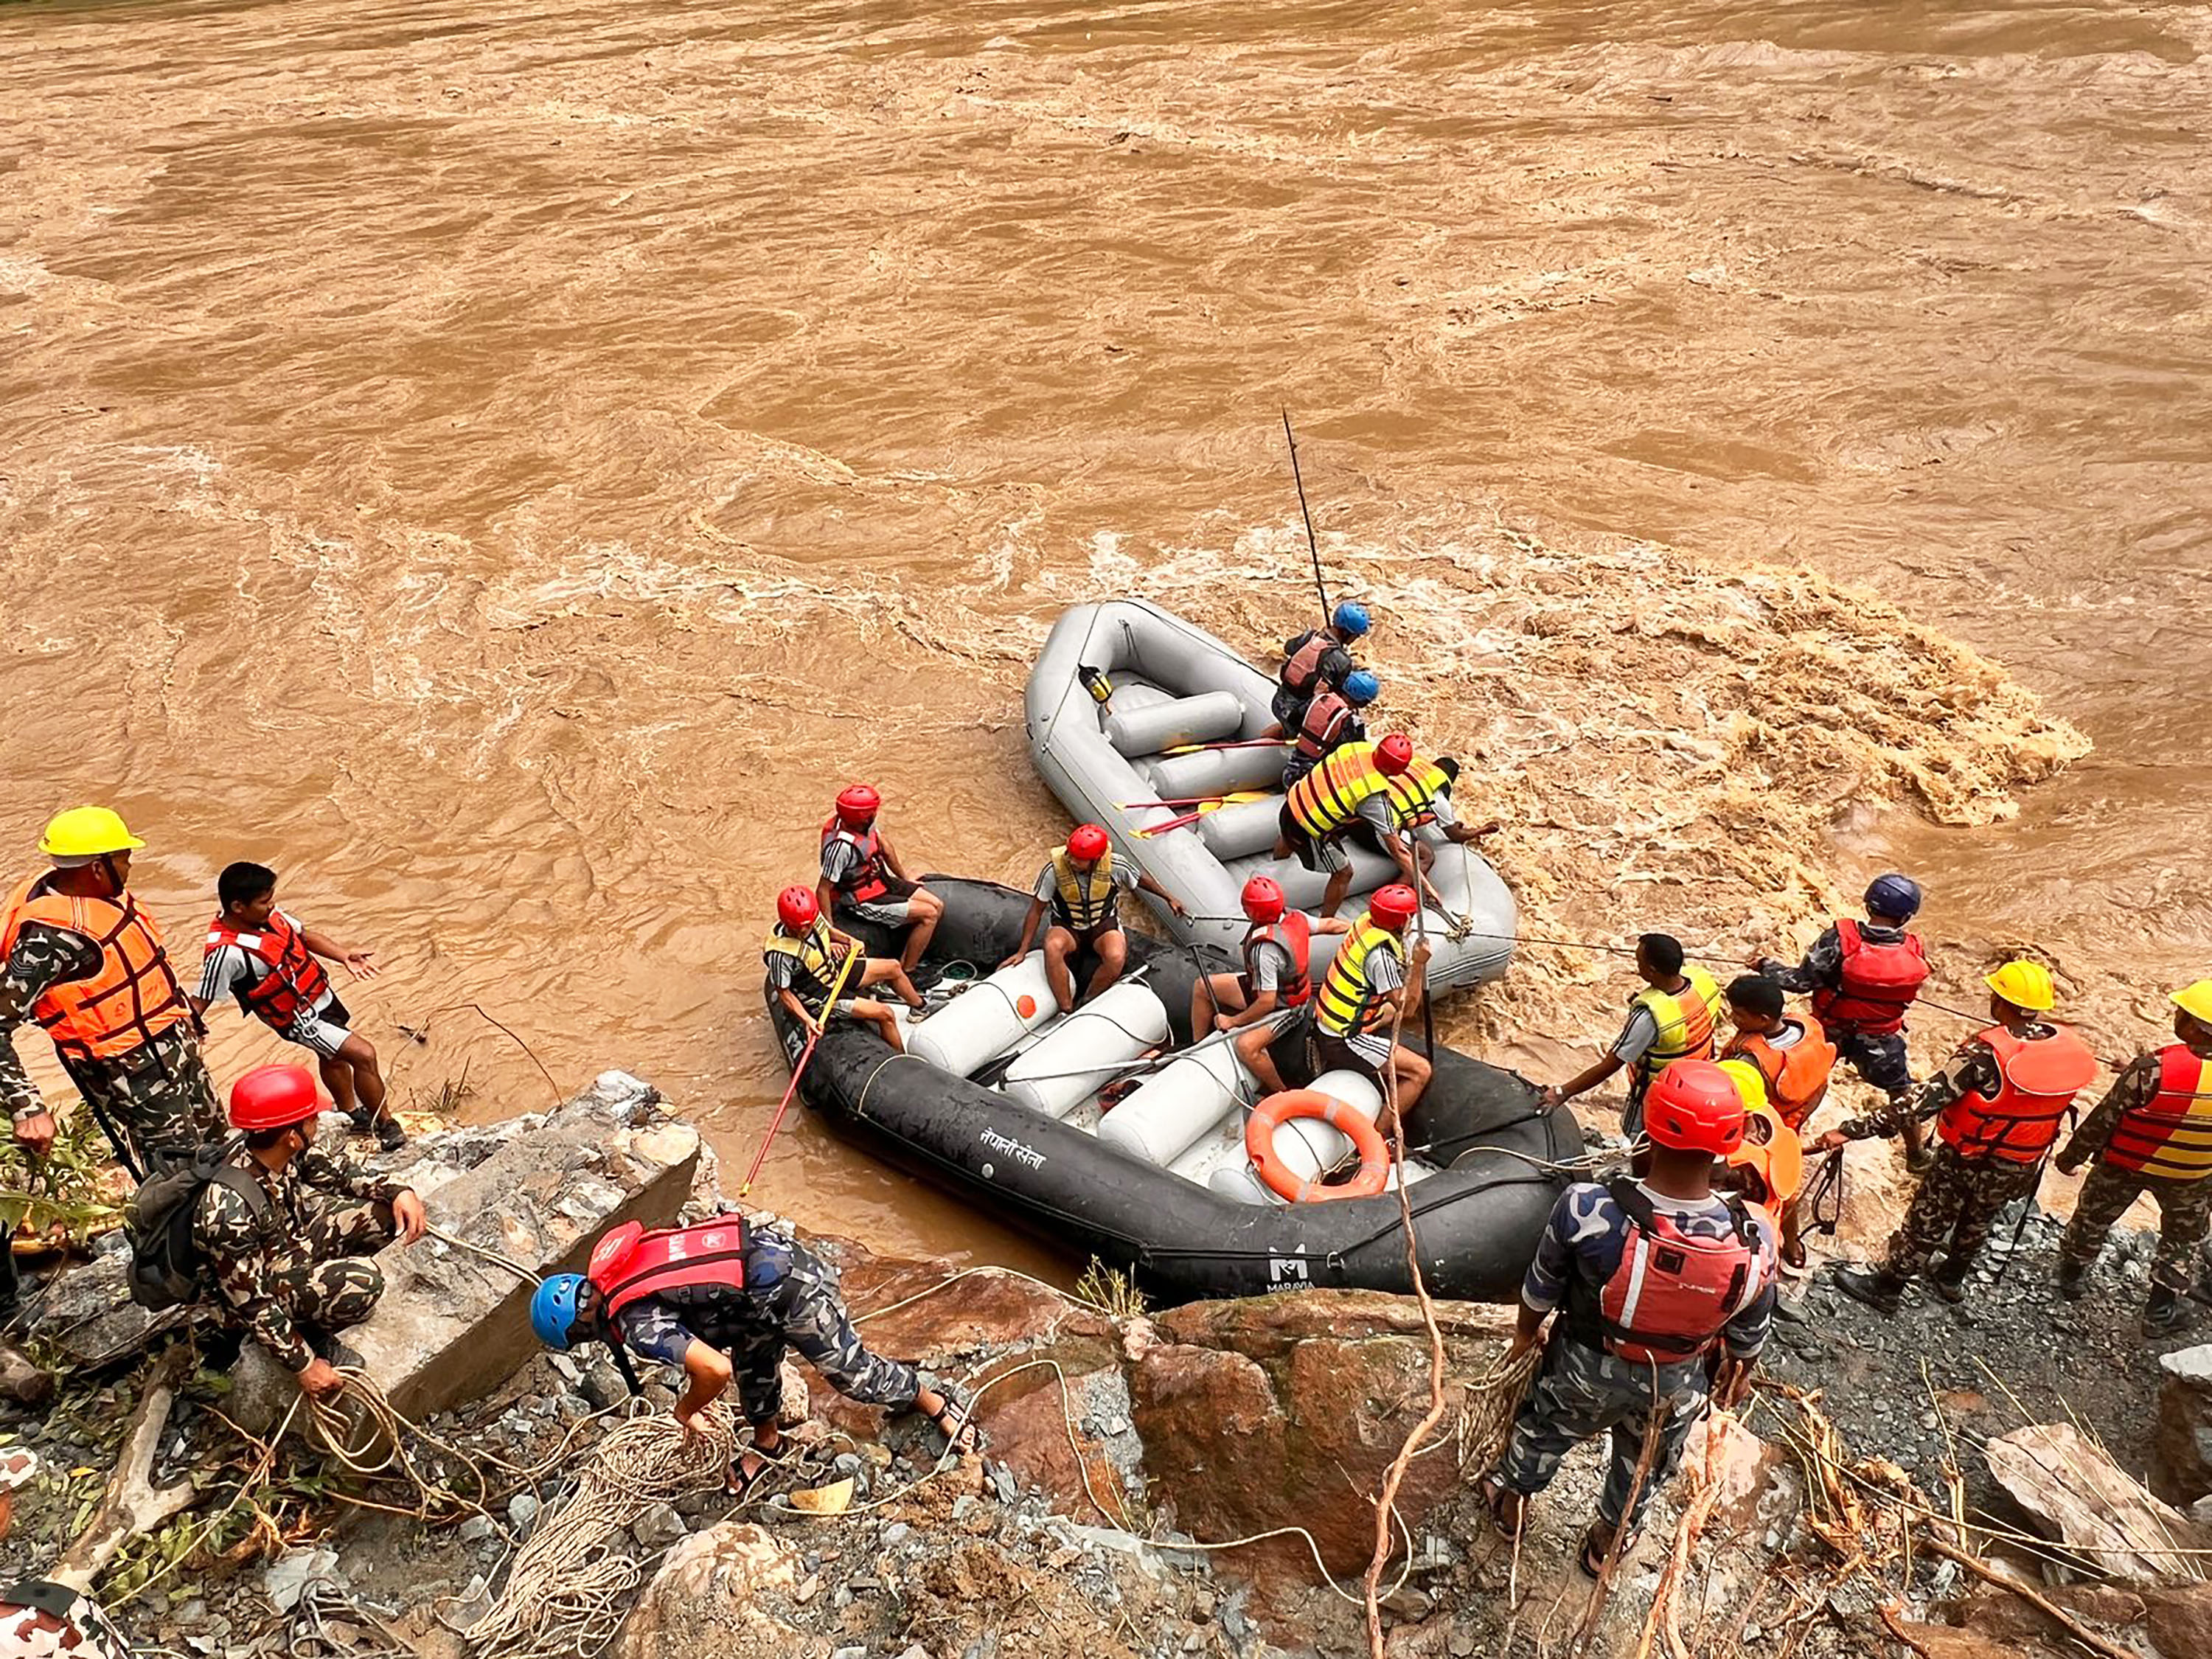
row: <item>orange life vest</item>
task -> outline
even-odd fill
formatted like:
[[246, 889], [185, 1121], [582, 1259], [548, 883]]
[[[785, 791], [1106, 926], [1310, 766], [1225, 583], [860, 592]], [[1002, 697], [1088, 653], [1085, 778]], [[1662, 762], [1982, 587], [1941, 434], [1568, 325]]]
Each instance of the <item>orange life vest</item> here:
[[289, 1031], [301, 1015], [312, 1010], [331, 988], [328, 975], [307, 948], [301, 935], [281, 913], [272, 912], [267, 925], [258, 933], [242, 933], [219, 914], [211, 923], [206, 945], [210, 954], [227, 945], [234, 945], [260, 960], [270, 970], [259, 981], [237, 994], [241, 1007], [280, 1032]]
[[843, 840], [856, 848], [861, 860], [844, 883], [838, 884], [837, 892], [850, 903], [865, 903], [881, 897], [892, 890], [892, 883], [882, 854], [880, 838], [872, 823], [866, 831], [856, 831], [845, 825], [835, 813], [823, 826], [820, 846], [824, 853], [834, 842]]
[[627, 1223], [605, 1235], [593, 1248], [585, 1274], [600, 1295], [599, 1316], [608, 1322], [634, 1302], [672, 1289], [692, 1286], [718, 1286], [741, 1291], [745, 1285], [744, 1258], [750, 1241], [741, 1217], [728, 1213], [685, 1228], [647, 1231], [636, 1222]]
[[1892, 1035], [1902, 1030], [1906, 1012], [1930, 972], [1918, 936], [1908, 933], [1897, 941], [1878, 942], [1867, 939], [1858, 921], [1841, 917], [1835, 922], [1842, 952], [1838, 987], [1818, 988], [1809, 1000], [1814, 1012], [1825, 1026], [1869, 1036]]
[[2106, 1159], [2120, 1168], [2167, 1180], [2190, 1182], [2212, 1176], [2212, 1060], [2202, 1057], [2179, 1042], [2160, 1051], [2160, 1087], [2143, 1105], [2122, 1111], [2106, 1148]]
[[21, 884], [11, 896], [0, 942], [0, 960], [12, 954], [22, 924], [33, 921], [81, 934], [99, 946], [102, 962], [94, 975], [52, 986], [33, 1003], [32, 1016], [48, 1032], [64, 1060], [106, 1060], [132, 1052], [161, 1033], [191, 1018], [191, 1012], [172, 967], [158, 926], [127, 891], [118, 900], [35, 891], [47, 878], [43, 875]]
[[1775, 1047], [1764, 1035], [1738, 1032], [1729, 1042], [1722, 1057], [1748, 1059], [1766, 1083], [1769, 1097], [1779, 1115], [1791, 1130], [1801, 1128], [1823, 1099], [1838, 1050], [1817, 1024], [1802, 1027], [1797, 1043], [1787, 1048]]
[[2001, 1075], [2000, 1088], [1992, 1099], [1971, 1091], [1945, 1108], [1937, 1122], [1942, 1139], [1968, 1160], [1996, 1158], [2020, 1164], [2039, 1163], [2056, 1140], [2063, 1116], [2077, 1094], [2094, 1079], [2098, 1066], [2094, 1054], [2071, 1027], [2057, 1026], [2050, 1036], [2029, 1040], [2017, 1038], [2000, 1024], [1978, 1032], [1976, 1039], [1994, 1052]]
[[1322, 657], [1340, 643], [1327, 629], [1311, 630], [1300, 637], [1295, 648], [1287, 658], [1280, 678], [1281, 684], [1297, 696], [1310, 696]]
[[1290, 908], [1275, 922], [1252, 927], [1244, 939], [1243, 951], [1247, 981], [1255, 984], [1256, 947], [1264, 943], [1273, 943], [1281, 947], [1290, 957], [1292, 966], [1291, 980], [1278, 987], [1277, 994], [1281, 1006], [1297, 1006], [1307, 1002], [1312, 993], [1310, 968], [1310, 923], [1304, 912]]

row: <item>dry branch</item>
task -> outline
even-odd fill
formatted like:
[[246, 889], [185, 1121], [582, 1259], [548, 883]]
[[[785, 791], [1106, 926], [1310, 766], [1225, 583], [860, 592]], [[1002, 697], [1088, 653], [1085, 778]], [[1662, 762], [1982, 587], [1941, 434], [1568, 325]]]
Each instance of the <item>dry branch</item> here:
[[152, 1474], [178, 1385], [191, 1358], [188, 1346], [173, 1346], [148, 1375], [146, 1386], [125, 1434], [118, 1460], [89, 1524], [64, 1553], [49, 1577], [82, 1593], [125, 1544], [167, 1522], [194, 1503], [198, 1494], [189, 1480], [163, 1489], [152, 1486]]

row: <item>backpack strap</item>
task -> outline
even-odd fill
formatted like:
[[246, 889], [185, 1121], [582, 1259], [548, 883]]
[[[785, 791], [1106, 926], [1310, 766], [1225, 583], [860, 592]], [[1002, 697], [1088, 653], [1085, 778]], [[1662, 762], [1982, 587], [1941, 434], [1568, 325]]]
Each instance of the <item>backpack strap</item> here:
[[256, 1232], [264, 1244], [270, 1243], [278, 1230], [275, 1208], [264, 1188], [250, 1173], [228, 1162], [230, 1147], [221, 1148], [222, 1161], [206, 1176], [209, 1186], [219, 1185], [239, 1198], [245, 1204]]
[[1620, 1176], [1607, 1183], [1606, 1189], [1611, 1200], [1640, 1231], [1649, 1233], [1656, 1224], [1656, 1208], [1639, 1184], [1632, 1178]]

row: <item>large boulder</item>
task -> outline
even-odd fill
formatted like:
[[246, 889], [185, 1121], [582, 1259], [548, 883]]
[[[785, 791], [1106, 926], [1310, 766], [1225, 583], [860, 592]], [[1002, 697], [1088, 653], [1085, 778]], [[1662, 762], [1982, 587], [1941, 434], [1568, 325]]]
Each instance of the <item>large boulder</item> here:
[[791, 1590], [798, 1580], [799, 1553], [757, 1524], [730, 1520], [688, 1537], [669, 1553], [645, 1588], [611, 1651], [611, 1659], [678, 1659], [678, 1656], [770, 1652], [798, 1658], [826, 1651], [826, 1644], [812, 1639], [767, 1612], [760, 1604], [763, 1592]]
[[2185, 1516], [2159, 1500], [2070, 1424], [2031, 1425], [1990, 1441], [1984, 1453], [1993, 1476], [2012, 1498], [2057, 1541], [2094, 1564], [2098, 1571], [2130, 1584], [2155, 1584], [2196, 1577], [2194, 1565], [2169, 1553], [2174, 1544], [2194, 1545], [2194, 1530]]
[[2150, 1463], [2151, 1483], [2160, 1497], [2185, 1505], [2212, 1492], [2212, 1344], [2204, 1344], [2163, 1354], [2159, 1360], [2161, 1376], [2155, 1447]]
[[[1427, 1403], [1430, 1352], [1417, 1306], [1407, 1299], [1367, 1291], [1309, 1291], [1292, 1295], [1194, 1304], [1158, 1316], [1159, 1342], [1136, 1363], [1132, 1393], [1152, 1495], [1188, 1533], [1216, 1541], [1291, 1527], [1305, 1529], [1331, 1572], [1343, 1577], [1364, 1571], [1374, 1546], [1376, 1516], [1371, 1497]], [[1446, 1411], [1435, 1437], [1449, 1443], [1467, 1391], [1462, 1378], [1488, 1370], [1511, 1334], [1513, 1310], [1461, 1304], [1439, 1304], [1439, 1318], [1449, 1338]], [[1397, 1499], [1401, 1519], [1411, 1528], [1453, 1494], [1463, 1477], [1453, 1450], [1432, 1450], [1410, 1464]], [[1252, 1560], [1285, 1579], [1311, 1577], [1306, 1541], [1294, 1534], [1255, 1547]]]

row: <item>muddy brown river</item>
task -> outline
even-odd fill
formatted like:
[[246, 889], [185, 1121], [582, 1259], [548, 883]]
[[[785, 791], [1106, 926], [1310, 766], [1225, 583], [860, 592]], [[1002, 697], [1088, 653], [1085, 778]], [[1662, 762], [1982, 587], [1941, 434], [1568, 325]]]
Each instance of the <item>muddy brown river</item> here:
[[[1467, 752], [1513, 829], [1498, 854], [1533, 921], [1599, 939], [1659, 925], [1730, 946], [1796, 936], [1885, 860], [1919, 872], [1954, 997], [1996, 950], [2041, 945], [2112, 1053], [2153, 1030], [2163, 987], [2212, 971], [2205, 710], [2212, 705], [2209, 15], [2188, 6], [1121, 4], [354, 3], [0, 4], [0, 823], [20, 865], [52, 807], [109, 799], [148, 837], [140, 889], [191, 949], [221, 865], [249, 855], [279, 867], [288, 905], [387, 966], [354, 1000], [407, 1106], [506, 1113], [550, 1092], [501, 1020], [565, 1087], [611, 1064], [651, 1076], [742, 1162], [783, 1084], [758, 998], [761, 922], [844, 781], [876, 781], [909, 863], [1025, 880], [1064, 818], [1030, 773], [1018, 717], [1025, 662], [1060, 609], [1103, 592], [1145, 591], [1254, 647], [1302, 624], [1312, 601], [1277, 418], [1293, 410], [1332, 582], [1376, 605], [1386, 704]], [[1035, 1262], [1030, 1249], [794, 1121], [762, 1187], [771, 1204], [881, 1241]], [[1449, 1033], [1536, 1062], [1605, 1025], [1620, 989], [1604, 957], [1530, 951], [1529, 986], [1447, 1014]], [[212, 1054], [224, 1079], [276, 1045], [222, 1012]], [[1957, 1033], [1939, 1019], [1915, 1037], [1928, 1060]]]

